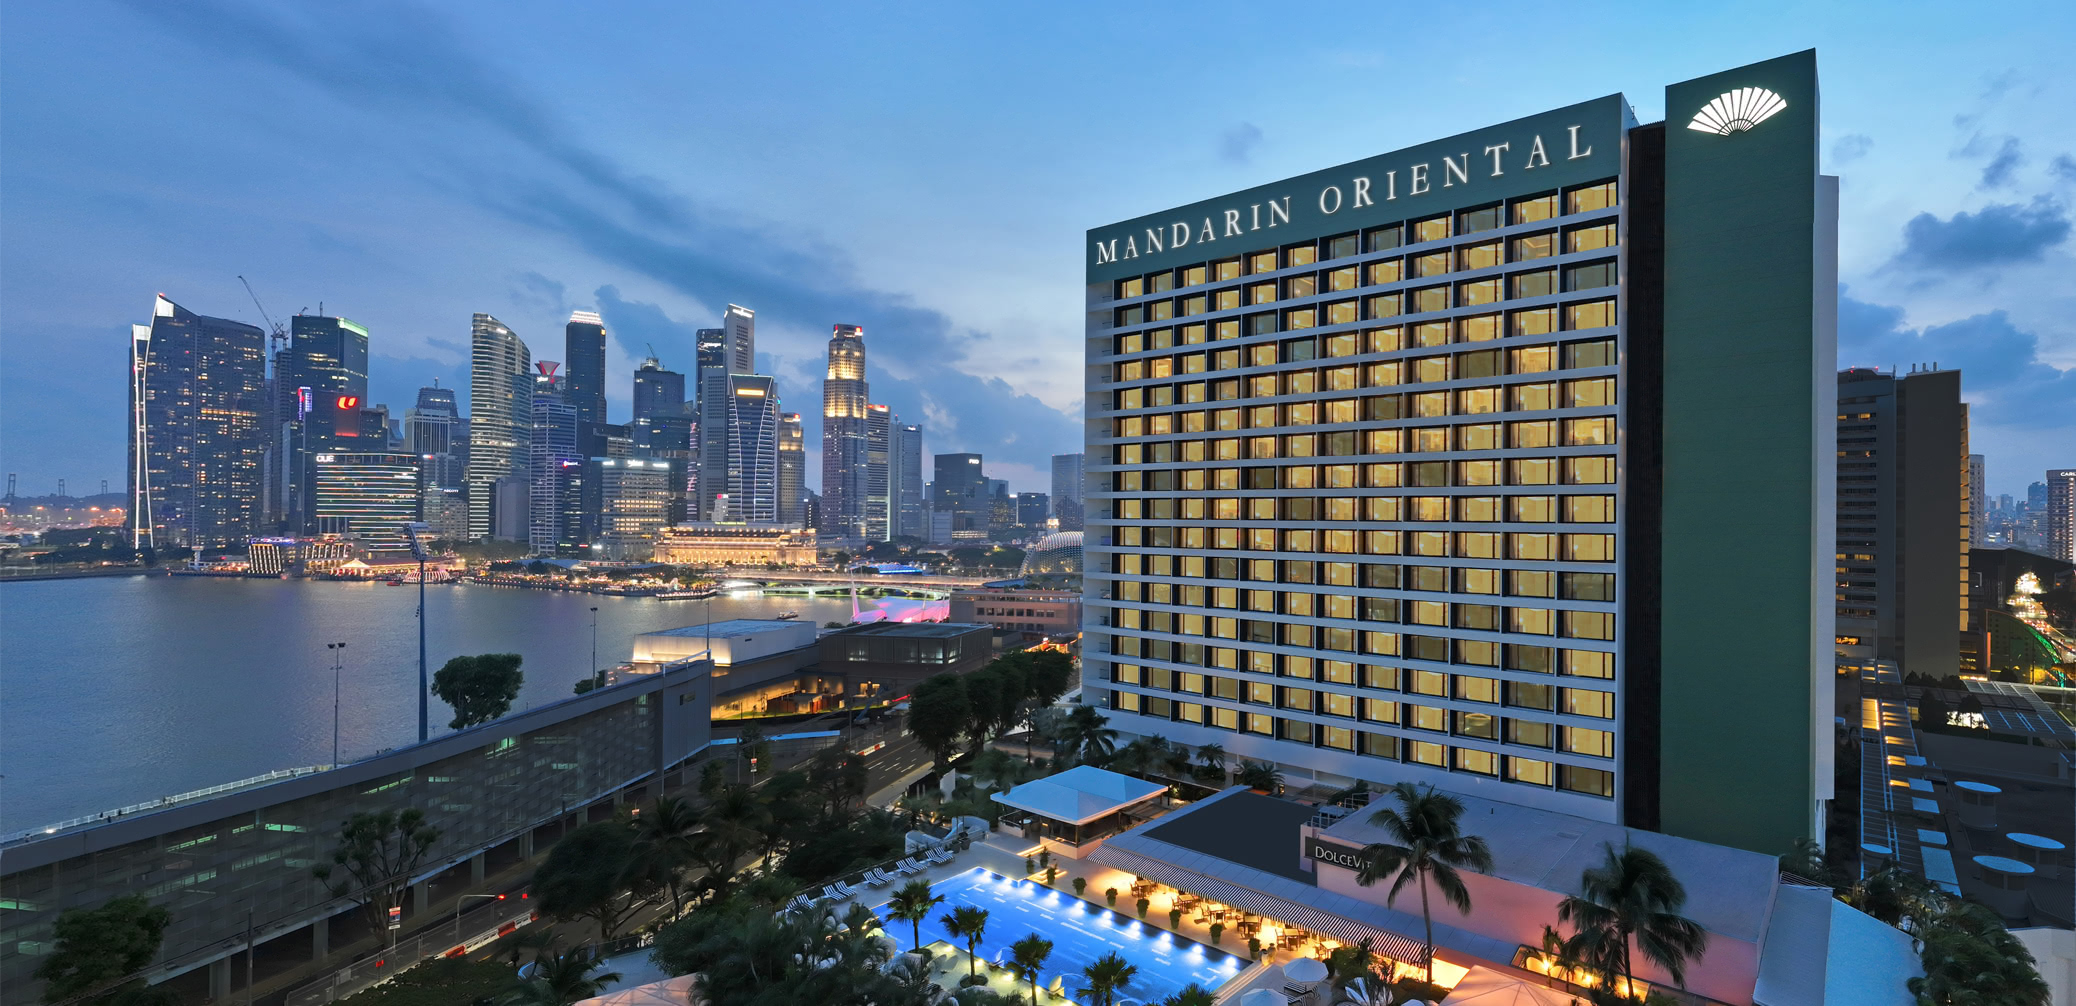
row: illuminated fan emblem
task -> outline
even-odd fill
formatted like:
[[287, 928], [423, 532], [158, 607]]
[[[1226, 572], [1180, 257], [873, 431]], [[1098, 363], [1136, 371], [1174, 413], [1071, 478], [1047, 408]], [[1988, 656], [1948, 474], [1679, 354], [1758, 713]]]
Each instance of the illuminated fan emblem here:
[[1733, 90], [1722, 94], [1702, 108], [1690, 122], [1688, 128], [1723, 135], [1748, 130], [1785, 109], [1788, 104], [1779, 95], [1767, 89], [1751, 87]]

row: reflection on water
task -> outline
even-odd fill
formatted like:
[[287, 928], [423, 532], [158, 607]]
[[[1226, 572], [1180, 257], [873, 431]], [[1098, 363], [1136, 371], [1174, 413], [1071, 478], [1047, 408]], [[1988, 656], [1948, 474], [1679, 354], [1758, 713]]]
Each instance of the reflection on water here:
[[[340, 752], [345, 761], [416, 740], [417, 587], [362, 583], [153, 576], [0, 584], [0, 832], [31, 827], [288, 767], [328, 763], [333, 745], [333, 672], [325, 643], [345, 642], [338, 715]], [[591, 665], [593, 606], [599, 666], [627, 660], [633, 635], [716, 619], [769, 617], [786, 610], [818, 623], [850, 618], [848, 599], [728, 593], [707, 601], [665, 601], [514, 588], [433, 585], [427, 588], [429, 671], [456, 654], [515, 651], [524, 657], [525, 684], [515, 710], [565, 698]], [[430, 714], [437, 735], [452, 714], [435, 699]]]

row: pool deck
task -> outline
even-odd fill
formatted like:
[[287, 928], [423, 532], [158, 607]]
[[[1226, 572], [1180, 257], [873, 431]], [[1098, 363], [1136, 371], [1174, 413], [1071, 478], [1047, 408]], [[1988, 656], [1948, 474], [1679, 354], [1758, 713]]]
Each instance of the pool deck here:
[[[919, 878], [937, 886], [979, 867], [1010, 878], [1043, 882], [1043, 869], [1034, 874], [1026, 874], [1024, 850], [1036, 848], [1036, 843], [997, 833], [946, 862], [879, 888], [860, 887], [857, 898], [829, 903], [839, 915], [853, 902], [876, 908], [903, 883]], [[1050, 862], [1060, 870], [1053, 887], [1071, 897], [1076, 876], [1088, 880], [1080, 900], [1133, 917], [1137, 907], [1127, 894], [1135, 877], [1128, 873], [1088, 861], [1055, 858]], [[1262, 957], [1214, 990], [1221, 1002], [1236, 999], [1242, 992], [1259, 987], [1282, 990], [1281, 966], [1294, 956], [1289, 952], [1275, 953], [1265, 947]], [[1167, 925], [1169, 906], [1166, 895], [1156, 895], [1145, 919], [1147, 923], [1246, 959], [1245, 941], [1214, 943], [1207, 928], [1186, 916], [1178, 928]], [[962, 948], [951, 948], [934, 959], [944, 987], [956, 989], [957, 978], [967, 973], [967, 956]], [[1005, 973], [990, 985], [998, 991], [1020, 990], [1026, 1001], [1029, 997], [1028, 986], [1008, 981]], [[1039, 1003], [1068, 1003], [1074, 1000], [1040, 991]], [[1112, 887], [1120, 890], [1119, 905], [1107, 906], [1103, 892]], [[897, 926], [888, 932], [898, 937]]]

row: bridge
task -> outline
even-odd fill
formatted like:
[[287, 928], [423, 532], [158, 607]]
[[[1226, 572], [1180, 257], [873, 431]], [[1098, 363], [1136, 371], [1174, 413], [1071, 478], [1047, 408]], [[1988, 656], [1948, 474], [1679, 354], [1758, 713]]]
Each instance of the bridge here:
[[862, 590], [872, 588], [953, 590], [976, 589], [995, 581], [988, 578], [921, 574], [891, 575], [856, 575], [833, 572], [799, 571], [740, 570], [721, 574], [721, 588], [761, 586], [804, 586], [816, 588], [815, 592], [847, 593], [854, 585]]

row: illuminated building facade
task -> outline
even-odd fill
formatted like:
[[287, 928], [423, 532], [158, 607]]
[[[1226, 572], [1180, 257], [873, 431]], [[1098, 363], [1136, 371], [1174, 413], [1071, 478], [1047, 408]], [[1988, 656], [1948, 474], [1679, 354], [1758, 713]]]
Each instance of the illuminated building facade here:
[[815, 530], [791, 526], [700, 523], [687, 523], [664, 528], [658, 532], [653, 558], [655, 562], [678, 565], [759, 565], [814, 566], [817, 562], [818, 539]]
[[1777, 854], [1816, 828], [1830, 785], [1836, 180], [1818, 176], [1815, 54], [1807, 52], [1669, 86], [1670, 122], [1638, 125], [1618, 94], [1091, 230], [1087, 250], [1088, 392], [1085, 682], [1117, 728], [1279, 764], [1291, 786], [1410, 782]]
[[235, 321], [197, 315], [160, 296], [155, 299], [151, 324], [132, 325], [129, 398], [129, 516], [133, 546], [176, 547], [217, 550], [232, 548], [260, 529], [266, 440], [261, 421], [266, 412], [265, 332]]
[[826, 537], [838, 539], [863, 538], [866, 533], [869, 393], [866, 378], [866, 355], [861, 327], [852, 325], [835, 325], [828, 345], [826, 375], [823, 387], [822, 475], [818, 530]]
[[405, 525], [420, 519], [419, 459], [413, 454], [388, 452], [348, 453], [313, 454], [315, 523], [325, 534], [349, 535], [370, 552], [408, 551], [410, 547]]
[[531, 405], [533, 386], [530, 351], [524, 342], [493, 316], [478, 313], [472, 317], [469, 452], [466, 471], [471, 539], [491, 537], [501, 524], [508, 533], [525, 527], [524, 521], [494, 521], [494, 510], [500, 495], [497, 486], [501, 479], [516, 478], [524, 484], [532, 422]]

